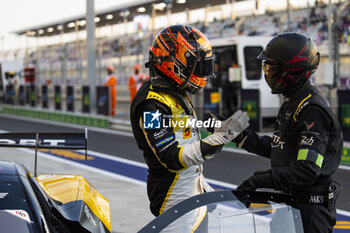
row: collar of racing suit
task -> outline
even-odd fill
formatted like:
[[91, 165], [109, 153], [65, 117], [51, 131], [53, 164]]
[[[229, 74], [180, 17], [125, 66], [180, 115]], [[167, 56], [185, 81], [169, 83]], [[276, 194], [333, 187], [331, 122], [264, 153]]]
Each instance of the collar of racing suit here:
[[301, 82], [297, 84], [291, 88], [290, 88], [286, 94], [284, 94], [285, 100], [287, 102], [291, 101], [292, 100], [296, 99], [301, 96], [302, 96], [309, 87], [311, 87], [311, 85], [310, 80], [306, 80], [303, 82]]
[[193, 107], [190, 99], [186, 93], [182, 93], [178, 91], [176, 87], [175, 87], [166, 79], [160, 76], [151, 77], [151, 80], [152, 87], [151, 88], [155, 91], [162, 91], [170, 94], [176, 97], [180, 102], [185, 111], [187, 115], [193, 115]]

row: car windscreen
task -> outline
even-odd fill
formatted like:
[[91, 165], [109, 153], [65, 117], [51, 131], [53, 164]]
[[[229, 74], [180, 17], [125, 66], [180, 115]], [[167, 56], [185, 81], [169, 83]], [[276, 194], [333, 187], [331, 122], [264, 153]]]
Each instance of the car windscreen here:
[[36, 232], [34, 228], [33, 227], [32, 222], [27, 218], [26, 220], [26, 216], [25, 213], [18, 210], [0, 210], [0, 218], [1, 232], [12, 233], [32, 233]]
[[28, 223], [29, 225], [33, 224], [33, 214], [30, 208], [28, 201], [21, 184], [18, 182], [17, 177], [13, 176], [9, 176], [8, 182], [0, 182], [0, 210], [2, 210], [2, 214], [7, 216], [11, 216], [18, 219], [18, 221], [23, 221]]
[[255, 232], [278, 233], [282, 232], [287, 233], [302, 233], [303, 231], [300, 212], [292, 196], [271, 193], [228, 191], [219, 191], [202, 194], [188, 199], [174, 206], [159, 216], [139, 231], [139, 233], [148, 232], [207, 232], [211, 233], [232, 232], [248, 233]]

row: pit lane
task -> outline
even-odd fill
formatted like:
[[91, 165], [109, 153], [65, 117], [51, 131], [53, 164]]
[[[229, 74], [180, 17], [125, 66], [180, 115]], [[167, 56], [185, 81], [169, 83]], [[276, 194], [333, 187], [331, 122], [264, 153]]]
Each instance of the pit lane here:
[[[85, 177], [105, 195], [104, 189], [107, 189], [106, 193], [116, 190], [121, 195], [115, 196], [113, 193], [112, 198], [116, 197], [117, 201], [111, 201], [112, 209], [112, 217], [122, 213], [137, 211], [143, 212], [131, 216], [149, 216], [143, 225], [153, 218], [148, 209], [148, 201], [146, 195], [145, 182], [147, 169], [144, 163], [142, 155], [138, 149], [131, 133], [119, 131], [95, 129], [91, 128], [89, 132], [89, 156], [93, 156], [96, 159], [86, 161], [71, 157], [57, 154], [51, 151], [41, 155], [46, 156], [51, 159], [58, 159], [69, 163], [71, 166], [80, 167], [84, 169], [98, 169], [93, 171], [103, 174], [102, 176], [93, 176], [92, 178], [99, 179], [97, 186], [88, 176]], [[267, 169], [269, 166], [269, 160], [255, 156], [248, 155], [236, 150], [234, 151], [224, 151], [205, 164], [205, 175], [215, 187], [228, 189], [233, 188], [243, 180], [248, 177], [256, 170]], [[57, 123], [15, 117], [2, 115], [0, 117], [0, 129], [8, 131], [19, 132], [80, 132], [83, 127]], [[350, 198], [348, 194], [350, 190], [350, 171], [345, 169], [339, 169], [334, 176], [336, 180], [343, 184], [344, 189], [338, 200], [337, 207], [343, 210], [350, 211]], [[338, 228], [334, 232], [348, 232], [344, 229], [350, 229], [350, 218], [348, 212], [340, 210], [338, 216]], [[112, 227], [114, 232], [136, 232], [134, 231], [122, 230], [124, 225], [139, 226], [132, 222], [132, 217], [126, 218], [124, 223], [120, 217], [112, 220]], [[143, 200], [141, 205], [135, 205], [135, 210], [130, 203], [130, 206], [126, 207], [122, 196], [129, 196], [134, 193], [132, 189], [140, 186], [143, 191], [138, 190], [135, 192], [141, 195], [135, 200]], [[131, 182], [128, 186], [123, 182], [120, 186], [118, 182], [110, 179], [111, 176], [124, 182]], [[42, 167], [48, 169], [52, 166], [48, 164]], [[87, 172], [90, 177], [92, 172]], [[99, 185], [103, 186], [100, 190]], [[2, 155], [1, 159], [5, 159]], [[63, 171], [71, 171], [66, 169]], [[109, 196], [105, 196], [111, 200]], [[61, 174], [65, 172], [60, 171]], [[105, 183], [106, 186], [101, 185]]]

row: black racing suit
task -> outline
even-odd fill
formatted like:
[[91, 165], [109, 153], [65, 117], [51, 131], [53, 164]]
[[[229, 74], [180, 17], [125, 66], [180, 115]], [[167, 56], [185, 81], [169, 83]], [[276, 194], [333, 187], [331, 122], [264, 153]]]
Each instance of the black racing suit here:
[[307, 81], [297, 88], [293, 88], [285, 97], [285, 101], [279, 111], [275, 128], [272, 137], [266, 136], [260, 136], [256, 133], [252, 131], [245, 131], [247, 137], [241, 142], [241, 146], [248, 151], [259, 155], [271, 159], [270, 179], [260, 183], [259, 187], [264, 188], [272, 188], [279, 190], [290, 192], [296, 195], [299, 201], [304, 228], [304, 232], [308, 233], [315, 232], [331, 232], [336, 222], [336, 215], [334, 205], [329, 201], [334, 201], [334, 199], [327, 200], [330, 185], [332, 182], [332, 175], [337, 169], [340, 163], [342, 150], [343, 140], [342, 134], [339, 123], [335, 117], [327, 101], [318, 90]]

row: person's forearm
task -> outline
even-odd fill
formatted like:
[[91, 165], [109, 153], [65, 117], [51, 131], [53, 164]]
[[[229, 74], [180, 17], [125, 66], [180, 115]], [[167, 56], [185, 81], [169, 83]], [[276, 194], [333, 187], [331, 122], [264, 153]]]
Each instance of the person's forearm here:
[[272, 138], [268, 136], [264, 135], [265, 136], [259, 136], [255, 131], [247, 130], [245, 139], [244, 137], [241, 142], [237, 143], [240, 147], [248, 151], [249, 152], [256, 154], [263, 157], [270, 158], [271, 150], [271, 146]]

